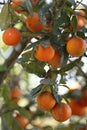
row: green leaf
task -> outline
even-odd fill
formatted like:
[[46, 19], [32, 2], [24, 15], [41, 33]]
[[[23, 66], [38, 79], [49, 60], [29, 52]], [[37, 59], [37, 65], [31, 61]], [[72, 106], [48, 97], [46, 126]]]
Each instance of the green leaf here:
[[15, 130], [21, 130], [22, 128], [19, 122], [14, 118], [13, 117], [12, 124], [12, 129]]
[[60, 81], [60, 84], [66, 84], [65, 79], [62, 77]]
[[22, 58], [18, 59], [18, 64], [19, 62], [28, 73], [33, 73], [40, 77], [46, 76], [45, 75], [46, 73], [44, 69], [45, 63], [43, 62], [39, 62], [34, 59], [33, 54], [33, 50], [27, 50], [22, 54]]
[[71, 93], [71, 96], [77, 100], [78, 100], [82, 97], [82, 93], [81, 90], [75, 89], [77, 90], [73, 90]]
[[64, 6], [63, 7], [63, 11], [67, 11], [64, 13], [74, 13], [74, 10], [69, 6], [70, 7]]
[[13, 118], [12, 113], [14, 112], [8, 112], [4, 114], [3, 115], [4, 120], [5, 118], [5, 122], [8, 127], [12, 125]]
[[81, 59], [79, 58], [80, 59], [76, 59], [76, 60], [69, 63], [61, 67], [61, 69], [59, 71], [60, 74], [64, 74], [66, 72], [70, 70], [78, 64], [79, 64]]
[[16, 21], [16, 24], [19, 19], [21, 19], [24, 23], [25, 19], [24, 21], [24, 15], [19, 16], [18, 14], [17, 16], [14, 10], [10, 4], [6, 3], [6, 5], [5, 3], [1, 11], [0, 16], [0, 27], [2, 30], [8, 28], [6, 27], [12, 26]]
[[41, 90], [42, 89], [42, 85], [41, 84], [36, 87], [32, 89], [31, 94], [32, 97], [36, 97]]
[[22, 57], [23, 58], [19, 58], [18, 61], [20, 63], [28, 62], [32, 60], [34, 60], [33, 57], [33, 50], [27, 50], [23, 52]]
[[44, 5], [43, 5], [41, 9], [40, 9], [38, 13], [39, 13], [39, 15], [41, 18], [46, 14], [49, 12], [50, 4], [46, 4]]
[[22, 129], [21, 126], [18, 121], [14, 118], [12, 114], [14, 113], [12, 112], [8, 113], [7, 113], [3, 116], [5, 120], [4, 120], [8, 128], [9, 127], [13, 129], [11, 130], [21, 130]]
[[40, 80], [40, 84], [47, 85], [52, 85], [53, 83], [52, 84], [51, 80], [45, 78]]
[[44, 69], [44, 64], [37, 62], [33, 62], [31, 63], [22, 63], [23, 68], [25, 68], [28, 73], [33, 73], [40, 77], [44, 77], [46, 74], [45, 70]]
[[7, 71], [7, 67], [4, 63], [3, 65], [0, 65], [0, 72], [2, 72]]
[[8, 103], [9, 103], [10, 99], [9, 94], [10, 96], [10, 91], [9, 87], [3, 86], [2, 92], [2, 96], [3, 96], [5, 102]]
[[60, 17], [55, 21], [54, 22], [54, 28], [55, 30], [57, 26], [57, 28], [60, 27], [64, 22], [64, 18]]
[[52, 130], [54, 129], [50, 126], [46, 126], [42, 128], [44, 128], [44, 130]]
[[63, 14], [58, 18], [58, 19], [54, 21], [53, 29], [55, 30], [53, 30], [56, 34], [56, 30], [60, 29], [59, 28], [59, 27], [64, 26], [66, 27], [69, 23], [70, 19], [67, 15]]
[[[20, 14], [22, 15], [18, 15], [15, 13], [11, 14], [14, 16], [11, 16], [15, 19], [12, 19], [13, 21], [17, 23], [17, 20], [19, 20], [25, 23], [26, 19], [25, 15], [26, 17], [26, 14], [22, 13]], [[22, 30], [24, 28], [25, 29], [23, 25]]]
[[75, 0], [68, 0], [72, 3], [71, 4], [75, 6], [76, 4]]
[[9, 4], [5, 4], [2, 9], [0, 15], [0, 28], [2, 29], [10, 25], [11, 23], [11, 16], [9, 12]]
[[72, 124], [72, 120], [70, 124], [66, 126], [64, 125], [57, 125], [55, 129], [53, 130], [85, 130], [86, 126], [86, 124], [85, 123], [81, 123], [81, 121], [80, 120], [82, 119], [77, 119], [79, 120], [75, 122], [76, 121], [73, 121], [74, 123], [73, 122]]
[[67, 64], [68, 58], [68, 54], [66, 50], [66, 49], [65, 45], [63, 48], [62, 46], [62, 50], [61, 54], [62, 52], [61, 62], [60, 60], [61, 66], [61, 67], [65, 66]]
[[72, 5], [70, 1], [66, 1], [65, 5], [67, 6], [65, 7], [71, 7]]
[[34, 127], [36, 128], [32, 128], [32, 130], [38, 130], [38, 128]]
[[74, 16], [72, 17], [71, 26], [73, 27], [73, 31], [77, 31], [78, 25], [78, 24], [76, 16]]
[[41, 45], [45, 47], [46, 48], [50, 45], [50, 41], [47, 39], [48, 40], [43, 40], [41, 41]]
[[25, 117], [28, 118], [30, 117], [30, 115], [29, 111], [24, 108], [18, 107], [17, 110], [21, 113], [19, 114]]
[[78, 31], [77, 34], [78, 37], [85, 39], [85, 35], [84, 32]]
[[70, 30], [68, 28], [64, 30], [62, 34], [61, 38], [66, 40], [66, 39], [69, 35], [70, 34]]
[[26, 6], [31, 16], [33, 15], [33, 10], [32, 5], [30, 0], [26, 0]]
[[59, 96], [57, 92], [53, 92], [53, 94], [58, 104], [59, 102], [60, 104], [62, 97], [60, 94]]

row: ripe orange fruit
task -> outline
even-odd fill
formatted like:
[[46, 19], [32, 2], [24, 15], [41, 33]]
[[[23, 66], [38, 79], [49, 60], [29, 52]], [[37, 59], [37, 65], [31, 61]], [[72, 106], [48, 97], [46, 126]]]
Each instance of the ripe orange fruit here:
[[72, 110], [72, 115], [83, 116], [85, 113], [85, 107], [81, 106], [78, 101], [77, 101], [74, 99], [72, 99], [69, 104]]
[[26, 126], [29, 122], [28, 118], [25, 117], [18, 114], [17, 115], [15, 118], [19, 123], [22, 128], [25, 128]]
[[2, 38], [5, 44], [9, 46], [13, 46], [18, 44], [19, 43], [21, 39], [21, 35], [19, 31], [15, 28], [14, 27], [10, 27], [8, 28], [4, 31], [3, 36]]
[[86, 23], [87, 25], [87, 21], [85, 17], [80, 15], [76, 15], [77, 20], [78, 24], [78, 28], [80, 28], [84, 26]]
[[12, 0], [12, 1], [14, 4], [19, 6], [20, 4], [21, 6], [22, 0]]
[[77, 9], [79, 10], [75, 10], [75, 13], [78, 15], [82, 16], [86, 16], [86, 14], [84, 10], [85, 9]]
[[39, 45], [36, 50], [34, 54], [35, 58], [40, 61], [45, 61], [43, 62], [51, 60], [53, 57], [55, 53], [55, 52], [54, 48], [50, 45], [49, 46], [45, 48], [44, 46], [40, 45]]
[[11, 7], [15, 8], [20, 6], [18, 6], [18, 5], [13, 2], [11, 2]]
[[30, 1], [34, 4], [36, 4], [40, 1], [38, 0], [32, 0]]
[[86, 88], [83, 92], [83, 97], [87, 102], [87, 90]]
[[26, 25], [28, 29], [32, 32], [39, 32], [43, 30], [43, 24], [40, 20], [39, 16], [37, 12], [35, 12], [34, 11], [33, 16], [31, 16], [29, 15], [26, 20]]
[[48, 65], [49, 63], [52, 67], [56, 68], [59, 68], [60, 66], [61, 55], [60, 52], [56, 51], [55, 52], [55, 53], [52, 59], [48, 61]]
[[63, 122], [67, 120], [71, 117], [72, 113], [71, 109], [69, 105], [64, 103], [60, 103], [62, 104], [57, 104], [53, 107], [52, 112], [52, 116], [55, 120], [59, 122]]
[[87, 106], [87, 89], [85, 89], [82, 94], [82, 96], [79, 101], [78, 101], [80, 105], [85, 106]]
[[22, 9], [22, 7], [13, 2], [11, 4], [12, 8], [16, 11], [14, 12], [21, 13], [28, 10], [25, 9]]
[[72, 38], [67, 42], [66, 47], [66, 49], [69, 54], [74, 57], [78, 57], [83, 55], [86, 50], [86, 44], [85, 40], [84, 40], [81, 38]]
[[12, 100], [13, 103], [18, 103], [19, 100], [22, 95], [22, 91], [16, 86], [12, 88], [14, 89], [11, 90], [10, 96]]
[[52, 109], [56, 103], [56, 101], [51, 92], [45, 91], [41, 93], [37, 98], [37, 104], [40, 109], [46, 111], [48, 111]]

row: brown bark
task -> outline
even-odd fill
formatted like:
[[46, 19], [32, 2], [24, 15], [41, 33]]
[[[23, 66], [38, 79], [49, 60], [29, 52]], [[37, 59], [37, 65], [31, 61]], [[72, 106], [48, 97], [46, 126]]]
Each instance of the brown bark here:
[[31, 40], [27, 38], [23, 38], [21, 41], [20, 45], [22, 46], [20, 48], [17, 52], [16, 49], [14, 49], [11, 55], [5, 62], [5, 64], [7, 68], [7, 70], [3, 72], [0, 72], [0, 85], [3, 83], [7, 76], [10, 70], [13, 66], [19, 56], [23, 51], [27, 45], [27, 43]]

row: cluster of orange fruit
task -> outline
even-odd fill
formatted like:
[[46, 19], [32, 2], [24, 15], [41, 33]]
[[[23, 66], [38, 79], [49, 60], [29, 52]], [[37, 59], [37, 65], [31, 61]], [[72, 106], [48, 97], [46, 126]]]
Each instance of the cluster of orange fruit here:
[[[39, 44], [35, 51], [34, 56], [36, 59], [42, 62], [48, 62], [48, 64], [55, 68], [59, 68], [60, 67], [60, 63], [62, 55], [60, 51], [59, 53], [59, 50], [55, 50], [51, 44], [50, 42], [50, 45], [47, 47], [42, 46], [44, 45]], [[66, 51], [73, 57], [78, 57], [82, 56], [85, 52], [87, 48], [87, 45], [85, 40], [79, 37], [71, 37], [73, 38], [68, 38], [68, 40], [67, 40], [65, 45], [66, 47]], [[52, 24], [48, 25], [42, 21], [41, 21], [39, 16], [37, 12], [34, 12], [32, 16], [31, 15], [27, 16], [25, 24], [26, 24], [26, 26], [29, 30], [30, 31], [34, 33], [43, 31], [45, 28], [49, 28], [46, 30], [44, 30], [49, 32], [49, 30], [52, 31]], [[8, 28], [4, 31], [3, 36], [2, 38], [4, 42], [6, 45], [10, 45], [13, 46], [18, 44], [19, 42], [20, 44], [21, 39], [21, 35], [20, 31], [13, 27], [10, 27]], [[78, 24], [78, 29], [79, 29], [85, 25], [86, 23], [87, 25], [87, 20], [85, 18], [85, 13], [80, 11], [81, 13], [78, 15], [76, 15], [77, 20]], [[22, 2], [22, 0], [13, 0], [13, 4], [14, 2], [18, 7]], [[38, 3], [38, 0], [31, 0], [32, 3]]]
[[37, 101], [36, 100], [38, 107], [42, 110], [47, 111], [51, 111], [52, 115], [52, 116], [56, 121], [61, 122], [68, 120], [71, 116], [72, 115], [72, 111], [69, 105], [64, 103], [62, 103], [58, 104], [56, 101], [56, 100], [51, 92], [47, 91], [42, 92], [39, 96], [38, 94]]
[[72, 113], [73, 115], [82, 116], [85, 114], [87, 105], [87, 89], [84, 89], [82, 92], [82, 94], [80, 98], [81, 99], [76, 100], [75, 97], [73, 100], [72, 98], [69, 104], [72, 109]]
[[41, 93], [38, 96], [36, 100], [38, 107], [42, 110], [47, 111], [51, 111], [52, 116], [55, 120], [59, 122], [63, 122], [69, 119], [71, 119], [69, 118], [73, 115], [79, 116], [83, 116], [85, 114], [87, 105], [87, 89], [85, 89], [82, 94], [81, 98], [77, 101], [76, 99], [70, 99], [69, 103], [68, 104], [61, 102], [62, 103], [57, 103], [56, 100], [51, 92], [47, 91], [45, 91]]
[[[16, 104], [17, 104], [20, 99], [23, 95], [23, 94], [20, 88], [16, 86], [12, 88], [10, 95], [11, 101]], [[26, 117], [18, 113], [16, 113], [15, 117], [14, 115], [15, 120], [17, 120], [22, 129], [23, 128], [24, 129], [27, 125], [29, 123], [29, 119]]]
[[[55, 98], [53, 94], [49, 91], [44, 91], [39, 94], [36, 99], [36, 102], [39, 108], [44, 111], [50, 111], [52, 115], [52, 116], [55, 120], [59, 122], [63, 122], [69, 119], [71, 119], [69, 118], [73, 115], [82, 116], [85, 114], [87, 105], [87, 89], [84, 89], [82, 92], [81, 98], [79, 100], [73, 99], [75, 98], [71, 99], [70, 100], [68, 104], [63, 102], [58, 103]], [[20, 99], [23, 95], [21, 90], [16, 85], [11, 91], [10, 96], [12, 100], [12, 102], [17, 104]], [[17, 114], [15, 118], [20, 124], [23, 128], [29, 123], [29, 119], [28, 118], [23, 116], [19, 114]], [[74, 91], [73, 89], [72, 91]]]

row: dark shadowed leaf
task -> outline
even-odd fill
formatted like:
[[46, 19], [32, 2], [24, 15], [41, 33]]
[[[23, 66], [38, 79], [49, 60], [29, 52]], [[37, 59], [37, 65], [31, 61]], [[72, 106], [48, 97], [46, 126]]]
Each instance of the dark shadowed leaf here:
[[53, 94], [58, 104], [59, 102], [60, 104], [62, 97], [60, 95], [59, 96], [57, 92], [53, 92]]
[[42, 84], [48, 85], [52, 85], [53, 84], [49, 79], [43, 78], [45, 79], [41, 79], [40, 82]]
[[66, 46], [62, 47], [62, 51], [61, 54], [62, 52], [61, 63], [61, 67], [65, 66], [67, 64], [68, 58], [68, 54], [65, 48], [65, 47]]
[[12, 126], [13, 130], [21, 130], [22, 128], [18, 121], [14, 118], [13, 118], [12, 122]]
[[26, 0], [26, 6], [31, 16], [33, 15], [33, 10], [32, 5], [30, 0]]
[[9, 99], [10, 89], [9, 88], [4, 86], [2, 90], [2, 95], [4, 99], [5, 102], [8, 103], [9, 103], [10, 97]]
[[72, 19], [71, 24], [73, 28], [74, 31], [77, 31], [78, 25], [77, 19], [76, 16], [73, 16]]
[[78, 37], [85, 39], [85, 35], [84, 32], [78, 31], [77, 34]]
[[7, 4], [5, 4], [2, 9], [1, 13], [0, 14], [0, 28], [2, 29], [6, 27], [11, 24], [11, 16], [9, 12], [9, 5]]
[[25, 68], [25, 70], [29, 73], [33, 73], [40, 77], [44, 77], [46, 75], [46, 71], [44, 69], [44, 64], [35, 62], [31, 62], [33, 63], [22, 63], [23, 68]]
[[69, 63], [61, 67], [60, 71], [59, 69], [60, 74], [64, 74], [64, 72], [66, 72], [70, 70], [74, 67], [78, 65], [76, 64], [80, 64], [81, 60], [80, 62], [80, 58], [78, 59], [76, 59], [76, 60]]
[[0, 66], [0, 72], [3, 72], [7, 70], [7, 68], [5, 64], [1, 65]]
[[5, 126], [6, 124], [8, 129], [9, 125], [11, 129], [12, 128], [14, 130], [21, 130], [22, 129], [19, 123], [13, 116], [13, 112], [9, 112], [11, 113], [5, 113], [7, 114], [3, 115]]
[[47, 4], [43, 6], [42, 7], [39, 11], [39, 16], [42, 17], [48, 12], [49, 12], [50, 4]]
[[29, 111], [24, 108], [18, 107], [17, 111], [18, 110], [20, 114], [20, 115], [24, 116], [28, 118], [30, 117], [30, 115]]
[[73, 5], [75, 6], [76, 4], [75, 0], [69, 0], [72, 4]]
[[32, 97], [35, 98], [41, 90], [42, 89], [42, 85], [41, 84], [36, 87], [32, 89], [31, 94]]

